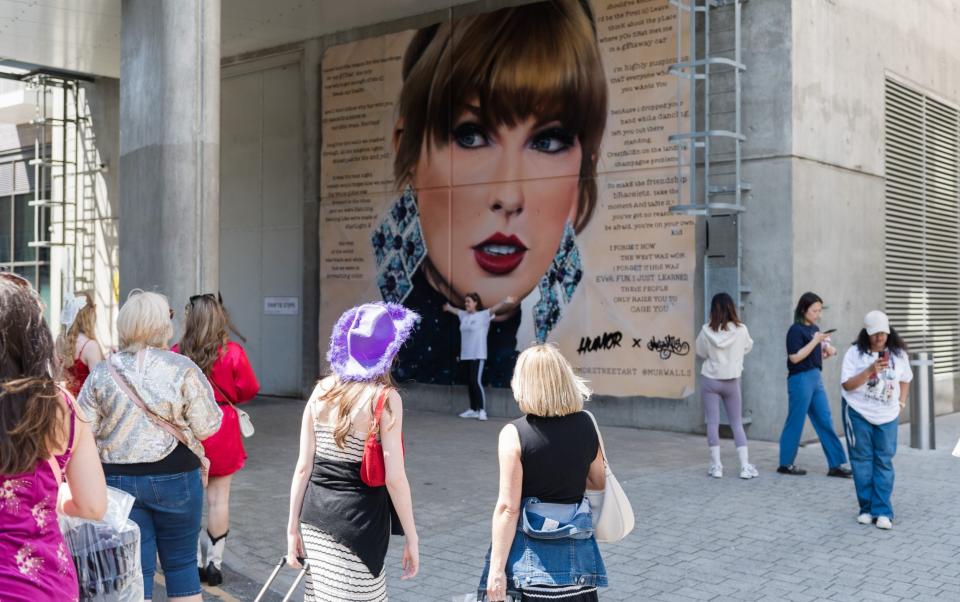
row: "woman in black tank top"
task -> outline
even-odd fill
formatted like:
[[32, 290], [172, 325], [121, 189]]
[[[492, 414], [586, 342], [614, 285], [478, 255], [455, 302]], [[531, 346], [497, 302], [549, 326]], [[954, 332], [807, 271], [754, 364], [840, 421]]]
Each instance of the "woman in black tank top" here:
[[[491, 548], [479, 589], [479, 598], [495, 602], [505, 600], [508, 592], [518, 601], [548, 598], [565, 602], [589, 602], [597, 600], [597, 588], [607, 585], [605, 569], [594, 536], [583, 537], [583, 527], [593, 530], [583, 511], [590, 506], [584, 502], [584, 490], [604, 488], [604, 467], [597, 433], [590, 417], [581, 410], [591, 392], [554, 345], [537, 345], [526, 350], [518, 358], [511, 387], [524, 416], [506, 425], [499, 436], [500, 491], [493, 517]], [[557, 539], [544, 539], [532, 534], [521, 519], [528, 504], [543, 503], [567, 518], [560, 518], [561, 529], [566, 521], [577, 534]]]

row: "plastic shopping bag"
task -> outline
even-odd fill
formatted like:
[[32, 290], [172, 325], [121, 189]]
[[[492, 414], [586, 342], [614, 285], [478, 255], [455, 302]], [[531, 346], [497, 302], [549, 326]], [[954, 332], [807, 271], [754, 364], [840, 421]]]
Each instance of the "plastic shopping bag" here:
[[139, 602], [143, 600], [143, 584], [140, 551], [140, 533], [138, 525], [128, 518], [134, 502], [134, 497], [118, 489], [107, 487], [107, 510], [102, 522], [59, 515], [59, 524], [74, 561], [79, 583], [79, 597], [82, 602]]

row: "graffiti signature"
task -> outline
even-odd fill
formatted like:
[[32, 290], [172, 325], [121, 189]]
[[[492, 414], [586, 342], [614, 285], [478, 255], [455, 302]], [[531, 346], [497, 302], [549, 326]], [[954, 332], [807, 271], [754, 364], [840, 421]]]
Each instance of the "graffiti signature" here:
[[657, 352], [662, 360], [668, 359], [673, 355], [686, 356], [690, 350], [690, 344], [671, 335], [666, 335], [662, 340], [655, 337], [651, 337], [647, 344], [647, 348], [651, 351]]

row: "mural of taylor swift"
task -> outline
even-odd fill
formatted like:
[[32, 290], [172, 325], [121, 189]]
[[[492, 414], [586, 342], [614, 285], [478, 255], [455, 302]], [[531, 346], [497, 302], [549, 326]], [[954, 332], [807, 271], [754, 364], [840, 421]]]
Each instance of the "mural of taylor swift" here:
[[[460, 344], [457, 318], [442, 310], [445, 302], [462, 308], [465, 294], [475, 292], [492, 303], [512, 297], [519, 301], [497, 316], [489, 329], [486, 381], [494, 387], [508, 387], [517, 355], [518, 334], [523, 320], [534, 320], [529, 331], [544, 342], [561, 317], [561, 304], [569, 301], [583, 276], [576, 236], [587, 226], [597, 201], [596, 165], [607, 114], [607, 86], [588, 0], [552, 0], [463, 18], [418, 30], [405, 52], [395, 134], [395, 181], [402, 193], [371, 235], [383, 300], [404, 303], [423, 317], [420, 327], [400, 353], [394, 374], [399, 380], [451, 385]], [[532, 316], [522, 316], [519, 303], [536, 290], [540, 299], [532, 304]]]

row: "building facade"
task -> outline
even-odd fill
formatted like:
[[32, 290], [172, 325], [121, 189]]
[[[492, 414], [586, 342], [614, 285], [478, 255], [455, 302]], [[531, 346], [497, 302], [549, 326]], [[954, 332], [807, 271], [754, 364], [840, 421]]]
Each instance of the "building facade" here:
[[[306, 38], [300, 30], [283, 35], [262, 22], [261, 42], [252, 33], [239, 51], [236, 5], [204, 2], [206, 14], [182, 12], [180, 16], [124, 1], [115, 64], [54, 64], [49, 67], [87, 71], [93, 81], [82, 83], [81, 112], [96, 140], [97, 158], [84, 159], [95, 193], [94, 212], [81, 210], [81, 222], [96, 233], [92, 239], [68, 233], [60, 245], [28, 251], [22, 240], [33, 225], [24, 206], [35, 185], [12, 176], [33, 156], [36, 136], [23, 108], [31, 104], [10, 87], [0, 133], [0, 267], [31, 271], [56, 314], [63, 295], [89, 285], [97, 291], [104, 341], [118, 303], [135, 286], [167, 291], [178, 314], [190, 294], [219, 289], [246, 343], [266, 395], [305, 396], [323, 370], [327, 333], [321, 325], [322, 306], [339, 296], [341, 283], [323, 278], [325, 193], [324, 130], [324, 58], [331, 49], [523, 3], [492, 0], [468, 3], [395, 3], [383, 22], [331, 13], [333, 31]], [[854, 339], [868, 310], [884, 308], [914, 347], [935, 353], [937, 412], [955, 412], [960, 353], [958, 105], [960, 88], [960, 15], [950, 0], [896, 1], [753, 0], [742, 4], [742, 172], [751, 187], [739, 219], [741, 302], [756, 346], [747, 359], [742, 387], [750, 437], [777, 439], [787, 411], [784, 339], [798, 295], [813, 290], [825, 298], [824, 326], [838, 329], [833, 339], [843, 348]], [[593, 408], [604, 423], [702, 433], [704, 418], [697, 388], [678, 398], [597, 394]], [[704, 316], [704, 266], [711, 254], [707, 220], [698, 217], [692, 237], [696, 259], [687, 315], [689, 333], [695, 334]], [[417, 408], [452, 412], [467, 397], [461, 386], [409, 384], [408, 404]], [[839, 361], [827, 361], [823, 373], [839, 428]], [[490, 389], [487, 402], [492, 415], [516, 412], [508, 389]], [[61, 238], [71, 217], [54, 207], [52, 236]], [[174, 32], [192, 31], [195, 45], [174, 52]], [[626, 12], [667, 2], [626, 0], [616, 4]], [[96, 259], [88, 279], [84, 275], [85, 245]]]

